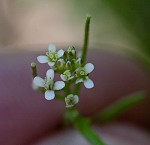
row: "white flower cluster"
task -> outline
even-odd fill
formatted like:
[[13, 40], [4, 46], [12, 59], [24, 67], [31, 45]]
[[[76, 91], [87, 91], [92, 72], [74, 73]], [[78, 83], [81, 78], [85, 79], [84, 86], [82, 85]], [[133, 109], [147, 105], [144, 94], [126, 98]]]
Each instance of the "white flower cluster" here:
[[[37, 60], [41, 63], [49, 63], [47, 64], [51, 67], [50, 68], [46, 73], [46, 75], [45, 79], [40, 78], [42, 77], [36, 76], [33, 80], [33, 82], [34, 88], [38, 89], [41, 88], [43, 89], [45, 93], [45, 97], [47, 100], [51, 100], [55, 98], [55, 92], [64, 88], [65, 88], [65, 84], [68, 82], [72, 82], [69, 84], [76, 84], [81, 83], [83, 82], [85, 87], [88, 88], [92, 88], [94, 87], [94, 83], [93, 82], [88, 76], [94, 69], [94, 65], [91, 63], [87, 63], [87, 64], [83, 66], [82, 61], [80, 57], [77, 57], [75, 48], [73, 47], [69, 47], [66, 51], [62, 50], [56, 51], [56, 48], [54, 44], [50, 44], [46, 53], [46, 55], [41, 55], [37, 57]], [[65, 96], [66, 107], [71, 107], [78, 103], [79, 99], [77, 95], [71, 94], [67, 94], [66, 98]], [[62, 81], [54, 81], [54, 72], [58, 72]]]

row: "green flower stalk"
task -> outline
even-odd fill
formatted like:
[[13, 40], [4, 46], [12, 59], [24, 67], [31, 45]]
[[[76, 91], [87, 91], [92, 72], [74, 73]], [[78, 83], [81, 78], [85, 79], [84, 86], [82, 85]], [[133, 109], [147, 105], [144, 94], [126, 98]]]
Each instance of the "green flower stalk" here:
[[[44, 93], [45, 99], [49, 101], [54, 99], [60, 99], [65, 102], [66, 106], [66, 112], [64, 115], [64, 120], [69, 122], [93, 145], [105, 145], [103, 142], [95, 133], [90, 127], [90, 123], [88, 118], [85, 118], [80, 115], [75, 106], [79, 101], [80, 99], [79, 92], [81, 84], [83, 83], [86, 88], [90, 89], [94, 87], [94, 82], [90, 79], [89, 78], [90, 73], [94, 70], [94, 65], [91, 63], [86, 63], [87, 45], [88, 47], [89, 32], [90, 16], [87, 16], [85, 26], [84, 42], [81, 57], [77, 55], [77, 53], [75, 47], [73, 46], [70, 47], [65, 50], [61, 49], [57, 51], [56, 52], [56, 47], [53, 43], [48, 46], [48, 51], [43, 55], [38, 56], [37, 59], [39, 63], [46, 63], [51, 67], [47, 70], [46, 75], [44, 79], [37, 75], [36, 66], [35, 62], [31, 64], [33, 77], [33, 88], [36, 90]], [[54, 77], [57, 72], [60, 76], [60, 80], [56, 82]], [[71, 89], [71, 86], [74, 86], [74, 89]], [[61, 92], [61, 98], [60, 95], [60, 90]], [[62, 91], [64, 92], [63, 94], [62, 96]]]

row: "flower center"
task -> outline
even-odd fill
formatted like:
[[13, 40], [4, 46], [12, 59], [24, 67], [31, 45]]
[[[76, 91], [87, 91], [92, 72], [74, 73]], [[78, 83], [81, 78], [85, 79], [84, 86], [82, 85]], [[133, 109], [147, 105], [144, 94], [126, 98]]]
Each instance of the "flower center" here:
[[80, 76], [81, 74], [82, 76], [87, 74], [86, 73], [84, 70], [81, 70], [80, 72]]
[[57, 59], [57, 53], [56, 52], [52, 52], [50, 51], [46, 53], [47, 57], [48, 57], [50, 62], [55, 62]]
[[51, 80], [47, 80], [45, 77], [44, 88], [47, 90], [51, 90], [53, 86], [53, 80], [49, 79]]
[[86, 72], [84, 68], [78, 68], [75, 73], [76, 77], [81, 79], [81, 77], [84, 81], [85, 80], [88, 78], [88, 74]]
[[77, 75], [78, 77], [82, 77], [87, 76], [87, 74], [83, 68], [81, 68], [77, 70]]
[[67, 80], [68, 79], [71, 77], [71, 73], [70, 70], [66, 70], [63, 74]]

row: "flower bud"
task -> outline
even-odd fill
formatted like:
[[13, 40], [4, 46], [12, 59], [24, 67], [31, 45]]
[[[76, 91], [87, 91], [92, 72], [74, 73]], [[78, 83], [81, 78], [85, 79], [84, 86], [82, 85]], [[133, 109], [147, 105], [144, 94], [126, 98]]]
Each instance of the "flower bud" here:
[[31, 64], [32, 74], [33, 78], [37, 76], [37, 72], [36, 63], [32, 62]]
[[82, 62], [81, 58], [77, 58], [79, 59], [75, 59], [77, 60], [73, 63], [75, 63], [75, 67], [77, 68], [81, 67], [82, 63]]
[[66, 70], [71, 70], [71, 66], [72, 67], [70, 60], [69, 62], [68, 60], [65, 66]]
[[64, 59], [59, 59], [56, 64], [57, 64], [57, 69], [59, 70], [63, 70], [65, 66], [66, 63], [65, 63]]
[[77, 95], [69, 94], [65, 99], [67, 109], [68, 108], [72, 107], [79, 102], [79, 99]]
[[76, 57], [76, 51], [74, 47], [72, 46], [68, 48], [66, 52], [68, 60], [69, 59], [77, 58]]

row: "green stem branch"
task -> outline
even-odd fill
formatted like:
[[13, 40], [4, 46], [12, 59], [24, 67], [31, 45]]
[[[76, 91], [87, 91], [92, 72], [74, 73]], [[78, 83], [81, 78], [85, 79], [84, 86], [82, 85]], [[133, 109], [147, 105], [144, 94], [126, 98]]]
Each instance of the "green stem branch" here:
[[142, 92], [138, 92], [140, 93], [135, 93], [128, 96], [122, 98], [107, 108], [98, 115], [95, 118], [94, 116], [94, 120], [98, 120], [102, 123], [105, 123], [114, 119], [124, 112], [128, 109], [138, 104], [139, 103], [141, 103], [145, 98], [145, 94]]
[[89, 34], [90, 22], [91, 16], [89, 15], [87, 15], [85, 25], [84, 37], [84, 41], [82, 51], [82, 58], [81, 58], [83, 62], [83, 66], [85, 64], [87, 52], [89, 39]]
[[[84, 36], [84, 41], [82, 51], [82, 56], [81, 57], [83, 65], [84, 65], [86, 61], [86, 57], [88, 48], [89, 36], [90, 23], [91, 17], [92, 16], [88, 15], [86, 17], [85, 27]], [[74, 94], [79, 94], [80, 89], [81, 85], [82, 84], [78, 84], [78, 86], [77, 84], [74, 90]]]
[[[88, 140], [90, 144], [91, 142], [91, 145], [106, 145], [103, 142], [95, 132], [94, 132], [90, 126], [90, 120], [87, 118], [82, 117], [75, 108], [70, 108], [72, 109], [67, 109], [64, 117], [65, 120], [70, 122], [83, 136], [84, 138]], [[86, 57], [88, 48], [89, 35], [89, 31], [90, 23], [91, 16], [88, 15], [86, 18], [85, 27], [84, 38], [84, 42], [82, 50], [82, 57], [81, 57], [83, 65], [82, 63], [83, 67], [84, 66], [86, 61]], [[81, 85], [79, 84], [77, 84], [74, 89], [74, 94], [80, 95], [79, 94], [79, 93]]]
[[32, 62], [31, 64], [32, 74], [33, 78], [37, 76], [37, 72], [36, 63]]
[[71, 123], [79, 132], [91, 145], [107, 145], [105, 144], [104, 144], [102, 140], [94, 131], [90, 126], [90, 120], [89, 118], [85, 118], [79, 115], [81, 114], [77, 113], [79, 112], [74, 109], [76, 108], [70, 108], [72, 109], [68, 109], [65, 115], [65, 119]]

